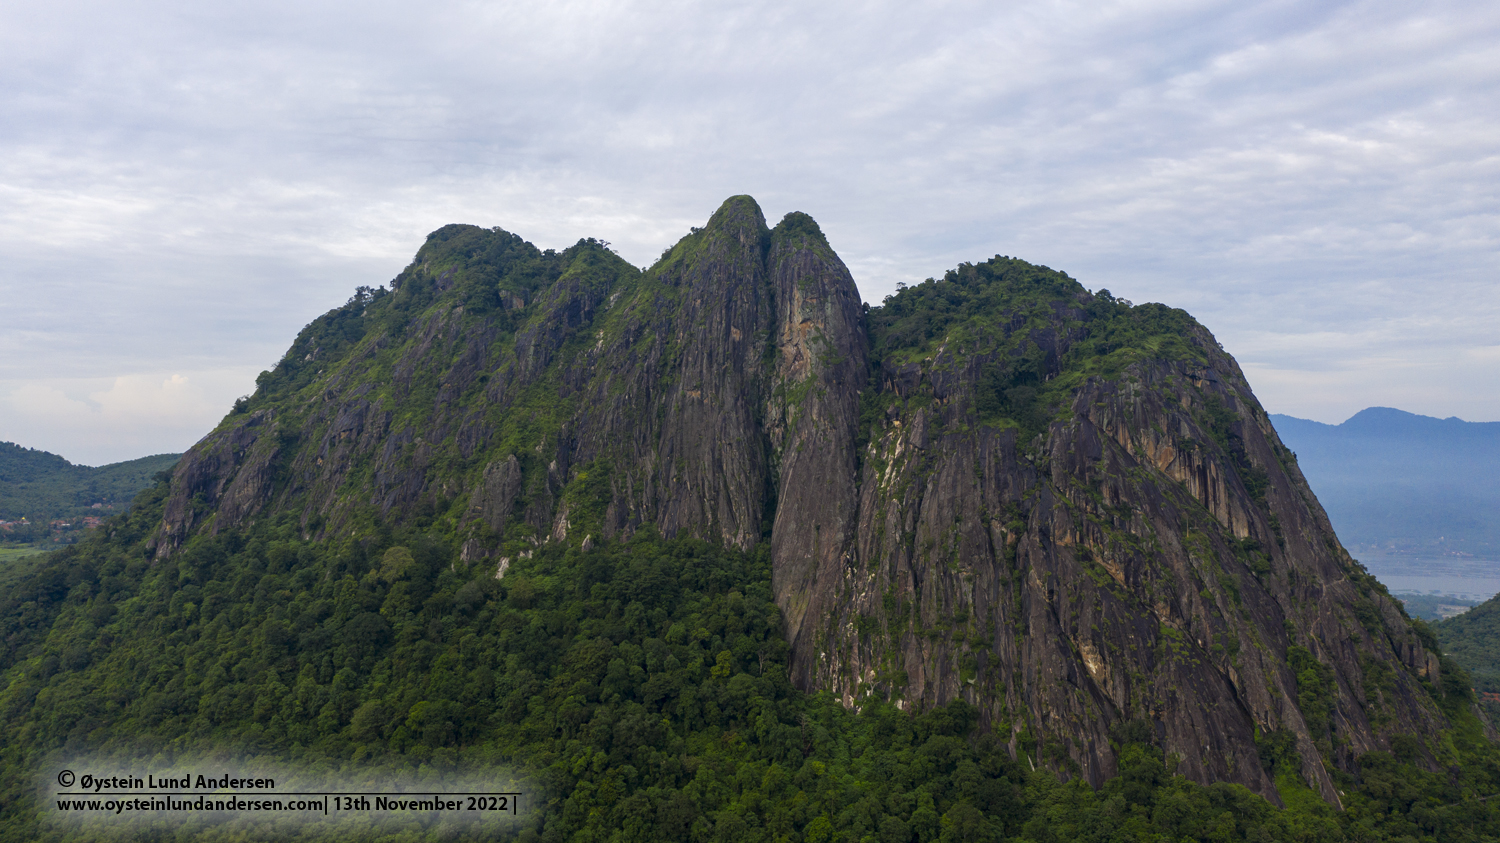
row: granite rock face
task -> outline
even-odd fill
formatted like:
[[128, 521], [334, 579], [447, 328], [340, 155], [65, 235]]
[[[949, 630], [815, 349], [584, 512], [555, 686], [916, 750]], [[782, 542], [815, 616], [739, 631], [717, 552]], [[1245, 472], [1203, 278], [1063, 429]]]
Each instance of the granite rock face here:
[[[1010, 432], [964, 427], [969, 377], [944, 378], [941, 354], [925, 366], [914, 386], [932, 385], [934, 404], [889, 419], [870, 444], [861, 482], [858, 541], [841, 580], [819, 583], [835, 596], [799, 678], [808, 686], [836, 690], [851, 702], [872, 690], [928, 706], [962, 696], [1009, 730], [1013, 747], [1043, 762], [1046, 749], [1095, 785], [1115, 773], [1110, 727], [1129, 720], [1149, 722], [1163, 749], [1182, 758], [1178, 770], [1199, 781], [1234, 780], [1270, 797], [1275, 791], [1256, 750], [1255, 733], [1290, 732], [1302, 757], [1302, 776], [1332, 804], [1339, 800], [1322, 758], [1346, 769], [1398, 733], [1434, 734], [1444, 724], [1426, 688], [1437, 685], [1437, 661], [1397, 608], [1338, 546], [1331, 527], [1233, 362], [1202, 333], [1207, 365], [1142, 361], [1117, 382], [1094, 380], [1075, 393], [1068, 414], [1028, 444]], [[1334, 708], [1327, 722], [1309, 723], [1301, 709], [1291, 647], [1301, 647], [1332, 670]], [[1207, 401], [1229, 410], [1228, 440], [1265, 490], [1247, 490], [1234, 456], [1220, 451], [1196, 410]], [[1389, 682], [1372, 691], [1371, 674]]]
[[292, 519], [306, 536], [353, 539], [387, 521], [416, 521], [453, 535], [462, 562], [512, 557], [539, 541], [587, 544], [649, 528], [748, 548], [767, 542], [797, 686], [833, 691], [851, 705], [873, 694], [910, 708], [967, 699], [1020, 756], [1097, 784], [1115, 772], [1114, 729], [1144, 727], [1193, 779], [1236, 781], [1276, 800], [1256, 736], [1281, 735], [1300, 757], [1303, 777], [1331, 803], [1339, 802], [1327, 768], [1348, 768], [1398, 734], [1436, 735], [1446, 724], [1433, 700], [1441, 687], [1436, 654], [1389, 598], [1340, 547], [1327, 519], [1232, 358], [1185, 313], [1094, 295], [1062, 274], [1001, 258], [898, 293], [883, 308], [865, 309], [850, 274], [809, 216], [792, 213], [771, 229], [750, 197], [735, 197], [643, 272], [595, 241], [545, 253], [507, 232], [457, 225], [438, 230], [388, 291], [365, 292], [309, 326], [247, 404], [180, 460], [152, 552], [162, 560], [190, 539], [266, 518]]

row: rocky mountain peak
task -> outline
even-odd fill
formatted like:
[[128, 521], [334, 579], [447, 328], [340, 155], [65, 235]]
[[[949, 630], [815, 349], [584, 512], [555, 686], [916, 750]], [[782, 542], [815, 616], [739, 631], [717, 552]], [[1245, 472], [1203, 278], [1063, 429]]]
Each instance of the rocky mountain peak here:
[[450, 225], [436, 231], [395, 283], [313, 321], [252, 397], [180, 461], [150, 551], [161, 561], [191, 540], [269, 517], [294, 517], [306, 536], [355, 541], [397, 518], [453, 538], [463, 563], [497, 565], [544, 542], [591, 543], [648, 529], [749, 548], [767, 544], [796, 685], [834, 692], [850, 706], [875, 696], [914, 709], [966, 699], [1015, 755], [1097, 784], [1116, 770], [1114, 731], [1146, 734], [1198, 781], [1233, 780], [1276, 799], [1262, 756], [1281, 754], [1329, 802], [1339, 801], [1330, 773], [1400, 734], [1435, 735], [1444, 727], [1436, 646], [1348, 555], [1233, 359], [1184, 311], [1093, 295], [1067, 275], [1002, 256], [908, 287], [866, 312], [852, 277], [810, 216], [792, 212], [770, 230], [756, 202], [735, 196], [643, 273], [592, 239], [555, 253], [502, 230]]

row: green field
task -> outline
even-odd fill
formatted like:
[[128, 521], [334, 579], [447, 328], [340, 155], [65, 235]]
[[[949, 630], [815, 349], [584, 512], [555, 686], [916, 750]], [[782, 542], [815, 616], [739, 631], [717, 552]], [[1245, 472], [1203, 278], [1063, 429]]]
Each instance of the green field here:
[[16, 546], [0, 546], [0, 564], [13, 560], [38, 555], [47, 552], [52, 549], [35, 545], [20, 545]]
[[40, 562], [42, 555], [53, 549], [37, 545], [0, 545], [0, 589], [8, 589], [11, 584], [33, 568], [33, 564], [15, 564], [23, 560], [27, 560], [33, 563]]

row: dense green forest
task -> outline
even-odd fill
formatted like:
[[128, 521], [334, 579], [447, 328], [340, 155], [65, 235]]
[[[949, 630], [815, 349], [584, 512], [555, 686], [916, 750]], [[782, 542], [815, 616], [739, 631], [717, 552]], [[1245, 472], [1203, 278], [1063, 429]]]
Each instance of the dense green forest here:
[[57, 455], [0, 441], [0, 520], [16, 522], [27, 518], [27, 524], [12, 523], [0, 536], [0, 541], [38, 541], [51, 537], [50, 522], [57, 519], [75, 520], [87, 516], [111, 515], [125, 509], [136, 494], [150, 486], [156, 473], [170, 469], [178, 460], [181, 454], [162, 454], [99, 467], [76, 465]]
[[[35, 785], [47, 760], [65, 752], [139, 754], [226, 750], [335, 769], [479, 770], [502, 764], [530, 776], [534, 811], [513, 833], [524, 840], [872, 841], [1071, 840], [1483, 840], [1500, 834], [1500, 803], [1480, 798], [1500, 792], [1500, 758], [1473, 715], [1466, 676], [1449, 671], [1443, 696], [1461, 766], [1438, 774], [1420, 769], [1416, 746], [1364, 755], [1359, 779], [1340, 774], [1348, 810], [1338, 813], [1301, 785], [1287, 749], [1267, 740], [1261, 761], [1276, 770], [1286, 810], [1232, 784], [1201, 786], [1173, 774], [1146, 723], [1121, 723], [1113, 733], [1123, 750], [1121, 774], [1098, 791], [1058, 773], [1058, 750], [1022, 736], [1014, 756], [976, 717], [965, 703], [913, 714], [877, 702], [853, 711], [826, 695], [802, 695], [786, 680], [786, 650], [764, 550], [748, 553], [649, 533], [588, 550], [546, 544], [510, 562], [502, 579], [491, 560], [470, 566], [421, 522], [345, 544], [303, 542], [290, 521], [199, 540], [164, 563], [148, 564], [139, 544], [159, 518], [164, 482], [85, 542], [38, 559], [0, 606], [0, 692], [1, 840], [31, 840], [44, 830], [51, 805], [38, 799]], [[253, 826], [219, 829], [222, 839], [256, 838]], [[350, 828], [349, 838], [380, 839], [376, 830]], [[421, 839], [409, 828], [388, 839]]]
[[[1155, 303], [1138, 306], [1114, 298], [1106, 289], [1080, 300], [1081, 286], [1066, 274], [1014, 258], [999, 256], [978, 264], [965, 263], [938, 279], [911, 286], [903, 285], [879, 307], [868, 311], [872, 366], [879, 368], [885, 360], [908, 362], [930, 357], [940, 345], [959, 358], [986, 357], [995, 361], [986, 365], [975, 408], [982, 423], [1001, 427], [1016, 426], [1029, 441], [1067, 404], [1072, 392], [1090, 376], [1117, 377], [1128, 365], [1148, 358], [1198, 360], [1202, 357], [1184, 338], [1195, 324], [1186, 312]], [[1063, 332], [1069, 334], [1067, 350], [1057, 359], [1049, 361], [1059, 342], [1056, 320], [1059, 308], [1064, 309]], [[891, 397], [870, 389], [866, 397], [865, 427], [872, 421], [871, 402]]]
[[1434, 625], [1434, 629], [1446, 653], [1469, 670], [1481, 704], [1489, 715], [1492, 723], [1500, 723], [1500, 597], [1496, 597], [1460, 615]]

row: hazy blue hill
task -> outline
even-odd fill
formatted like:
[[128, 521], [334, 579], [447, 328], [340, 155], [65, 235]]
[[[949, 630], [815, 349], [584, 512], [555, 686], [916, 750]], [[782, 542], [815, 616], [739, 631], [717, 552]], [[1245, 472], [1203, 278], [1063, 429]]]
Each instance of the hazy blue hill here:
[[[181, 454], [161, 454], [99, 467], [75, 465], [59, 455], [6, 442], [0, 442], [0, 519], [13, 520], [25, 517], [35, 522], [88, 514], [109, 514], [124, 509], [137, 493], [151, 484], [154, 475], [175, 465]], [[108, 508], [101, 512], [90, 510], [94, 503], [102, 503]]]
[[1282, 415], [1270, 416], [1284, 443], [1296, 453], [1299, 465], [1329, 515], [1343, 543], [1357, 552], [1379, 549], [1413, 553], [1465, 553], [1484, 558], [1500, 557], [1500, 426], [1500, 422], [1467, 422], [1456, 418], [1440, 419], [1417, 415], [1390, 408], [1366, 408], [1338, 426]]

